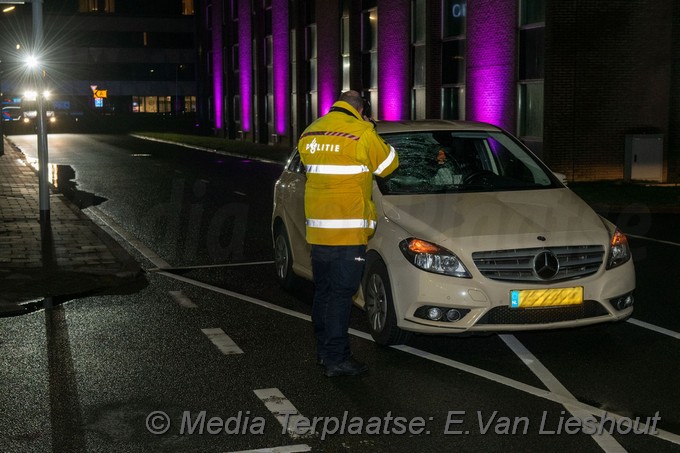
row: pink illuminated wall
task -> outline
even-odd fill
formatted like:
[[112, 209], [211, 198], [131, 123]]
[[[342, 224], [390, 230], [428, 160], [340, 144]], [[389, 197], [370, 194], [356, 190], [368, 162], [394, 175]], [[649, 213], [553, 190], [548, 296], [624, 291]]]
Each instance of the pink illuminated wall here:
[[[252, 127], [251, 122], [252, 104], [253, 100], [252, 48], [252, 8], [250, 0], [238, 0], [238, 4], [239, 28], [238, 32], [239, 48], [239, 65], [241, 112], [241, 130], [245, 132], [251, 131]], [[214, 4], [221, 2], [212, 2]]]
[[318, 103], [320, 116], [326, 114], [340, 94], [341, 86], [341, 60], [338, 55], [341, 47], [340, 37], [340, 28], [338, 22], [340, 15], [340, 5], [339, 0], [316, 0], [317, 30], [317, 71]]
[[288, 36], [289, 32], [288, 13], [288, 0], [272, 0], [272, 38], [273, 42], [272, 46], [275, 50], [273, 54], [273, 76], [274, 114], [275, 130], [278, 135], [286, 135], [288, 122], [288, 102], [290, 95], [289, 76], [290, 60], [289, 41]]
[[516, 38], [517, 20], [517, 2], [504, 0], [475, 0], [467, 3], [467, 59], [466, 88], [467, 119], [487, 122], [512, 131], [515, 127], [516, 119], [516, 68], [517, 42]]
[[212, 33], [211, 37], [212, 41], [212, 76], [214, 107], [215, 128], [219, 130], [223, 128], [224, 124], [224, 113], [223, 109], [224, 103], [224, 89], [223, 66], [223, 40], [222, 13], [222, 2], [214, 2], [212, 8], [212, 15], [208, 19], [211, 23], [212, 29]]
[[404, 120], [409, 118], [410, 42], [410, 0], [378, 0], [378, 85], [379, 105], [378, 112], [381, 120]]

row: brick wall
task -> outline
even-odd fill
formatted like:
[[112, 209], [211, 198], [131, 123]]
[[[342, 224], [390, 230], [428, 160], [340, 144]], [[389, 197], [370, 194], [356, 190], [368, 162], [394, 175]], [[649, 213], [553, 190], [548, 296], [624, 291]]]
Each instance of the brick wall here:
[[598, 2], [587, 0], [575, 0], [571, 1], [549, 0], [546, 13], [546, 51], [544, 157], [553, 170], [565, 173], [570, 180], [609, 180], [622, 179], [624, 171], [625, 135], [633, 133], [664, 133], [666, 148], [668, 144], [671, 80], [671, 66], [672, 0], [614, 0]]
[[672, 40], [673, 44], [672, 53], [671, 78], [670, 114], [668, 148], [668, 175], [669, 181], [676, 182], [680, 182], [680, 2], [673, 2], [672, 23]]
[[516, 110], [517, 88], [516, 84], [517, 40], [517, 1], [509, 0], [477, 0], [467, 2], [466, 106], [468, 119], [489, 122], [512, 131], [516, 130]]

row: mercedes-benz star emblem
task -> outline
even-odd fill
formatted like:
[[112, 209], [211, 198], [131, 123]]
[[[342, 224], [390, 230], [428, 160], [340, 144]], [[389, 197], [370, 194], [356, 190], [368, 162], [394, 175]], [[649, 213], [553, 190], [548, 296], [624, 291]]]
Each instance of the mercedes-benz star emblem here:
[[533, 263], [534, 272], [537, 277], [544, 280], [548, 280], [556, 276], [559, 270], [559, 260], [552, 251], [542, 251], [535, 256]]

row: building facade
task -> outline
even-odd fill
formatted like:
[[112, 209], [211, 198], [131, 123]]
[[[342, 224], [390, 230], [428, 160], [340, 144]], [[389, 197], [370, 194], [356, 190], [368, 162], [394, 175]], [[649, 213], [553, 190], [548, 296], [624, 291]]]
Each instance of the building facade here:
[[680, 8], [675, 0], [571, 0], [253, 0], [195, 0], [198, 26], [199, 115], [213, 125], [217, 135], [232, 139], [294, 145], [303, 127], [327, 111], [340, 92], [354, 88], [371, 101], [375, 115], [380, 121], [434, 118], [476, 120], [498, 125], [518, 136], [553, 168], [571, 180], [626, 179], [680, 181], [680, 31]]
[[35, 81], [28, 76], [25, 62], [27, 55], [34, 55], [40, 61], [45, 87], [51, 92], [47, 107], [62, 116], [115, 115], [193, 115], [196, 110], [197, 87], [196, 80], [196, 25], [193, 0], [62, 0], [43, 2], [43, 40], [38, 50], [34, 48], [33, 12], [30, 4], [18, 5], [0, 16], [0, 58], [3, 62], [2, 92], [4, 105], [21, 102], [24, 91], [34, 88]]

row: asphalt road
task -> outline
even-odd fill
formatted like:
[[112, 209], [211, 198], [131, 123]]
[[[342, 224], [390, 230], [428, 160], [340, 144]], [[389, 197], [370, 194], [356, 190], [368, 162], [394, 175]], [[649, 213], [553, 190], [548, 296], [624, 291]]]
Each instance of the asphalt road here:
[[[416, 336], [404, 347], [382, 348], [370, 341], [362, 312], [354, 310], [352, 321], [353, 352], [370, 366], [369, 374], [356, 378], [326, 379], [315, 362], [310, 320], [312, 289], [309, 284], [292, 294], [280, 290], [275, 281], [269, 232], [272, 187], [281, 167], [115, 136], [53, 135], [49, 140], [51, 163], [72, 166], [85, 211], [127, 247], [148, 270], [149, 286], [132, 295], [86, 297], [26, 316], [0, 319], [0, 353], [9, 367], [0, 368], [0, 452], [77, 451], [289, 451], [433, 452], [448, 451], [680, 451], [680, 391], [676, 382], [680, 371], [680, 322], [678, 268], [677, 216], [603, 213], [630, 233], [638, 278], [635, 314], [629, 322], [574, 330], [466, 337]], [[575, 424], [574, 417], [604, 421], [605, 433], [597, 436]], [[13, 136], [13, 140], [30, 155], [35, 136]]]

